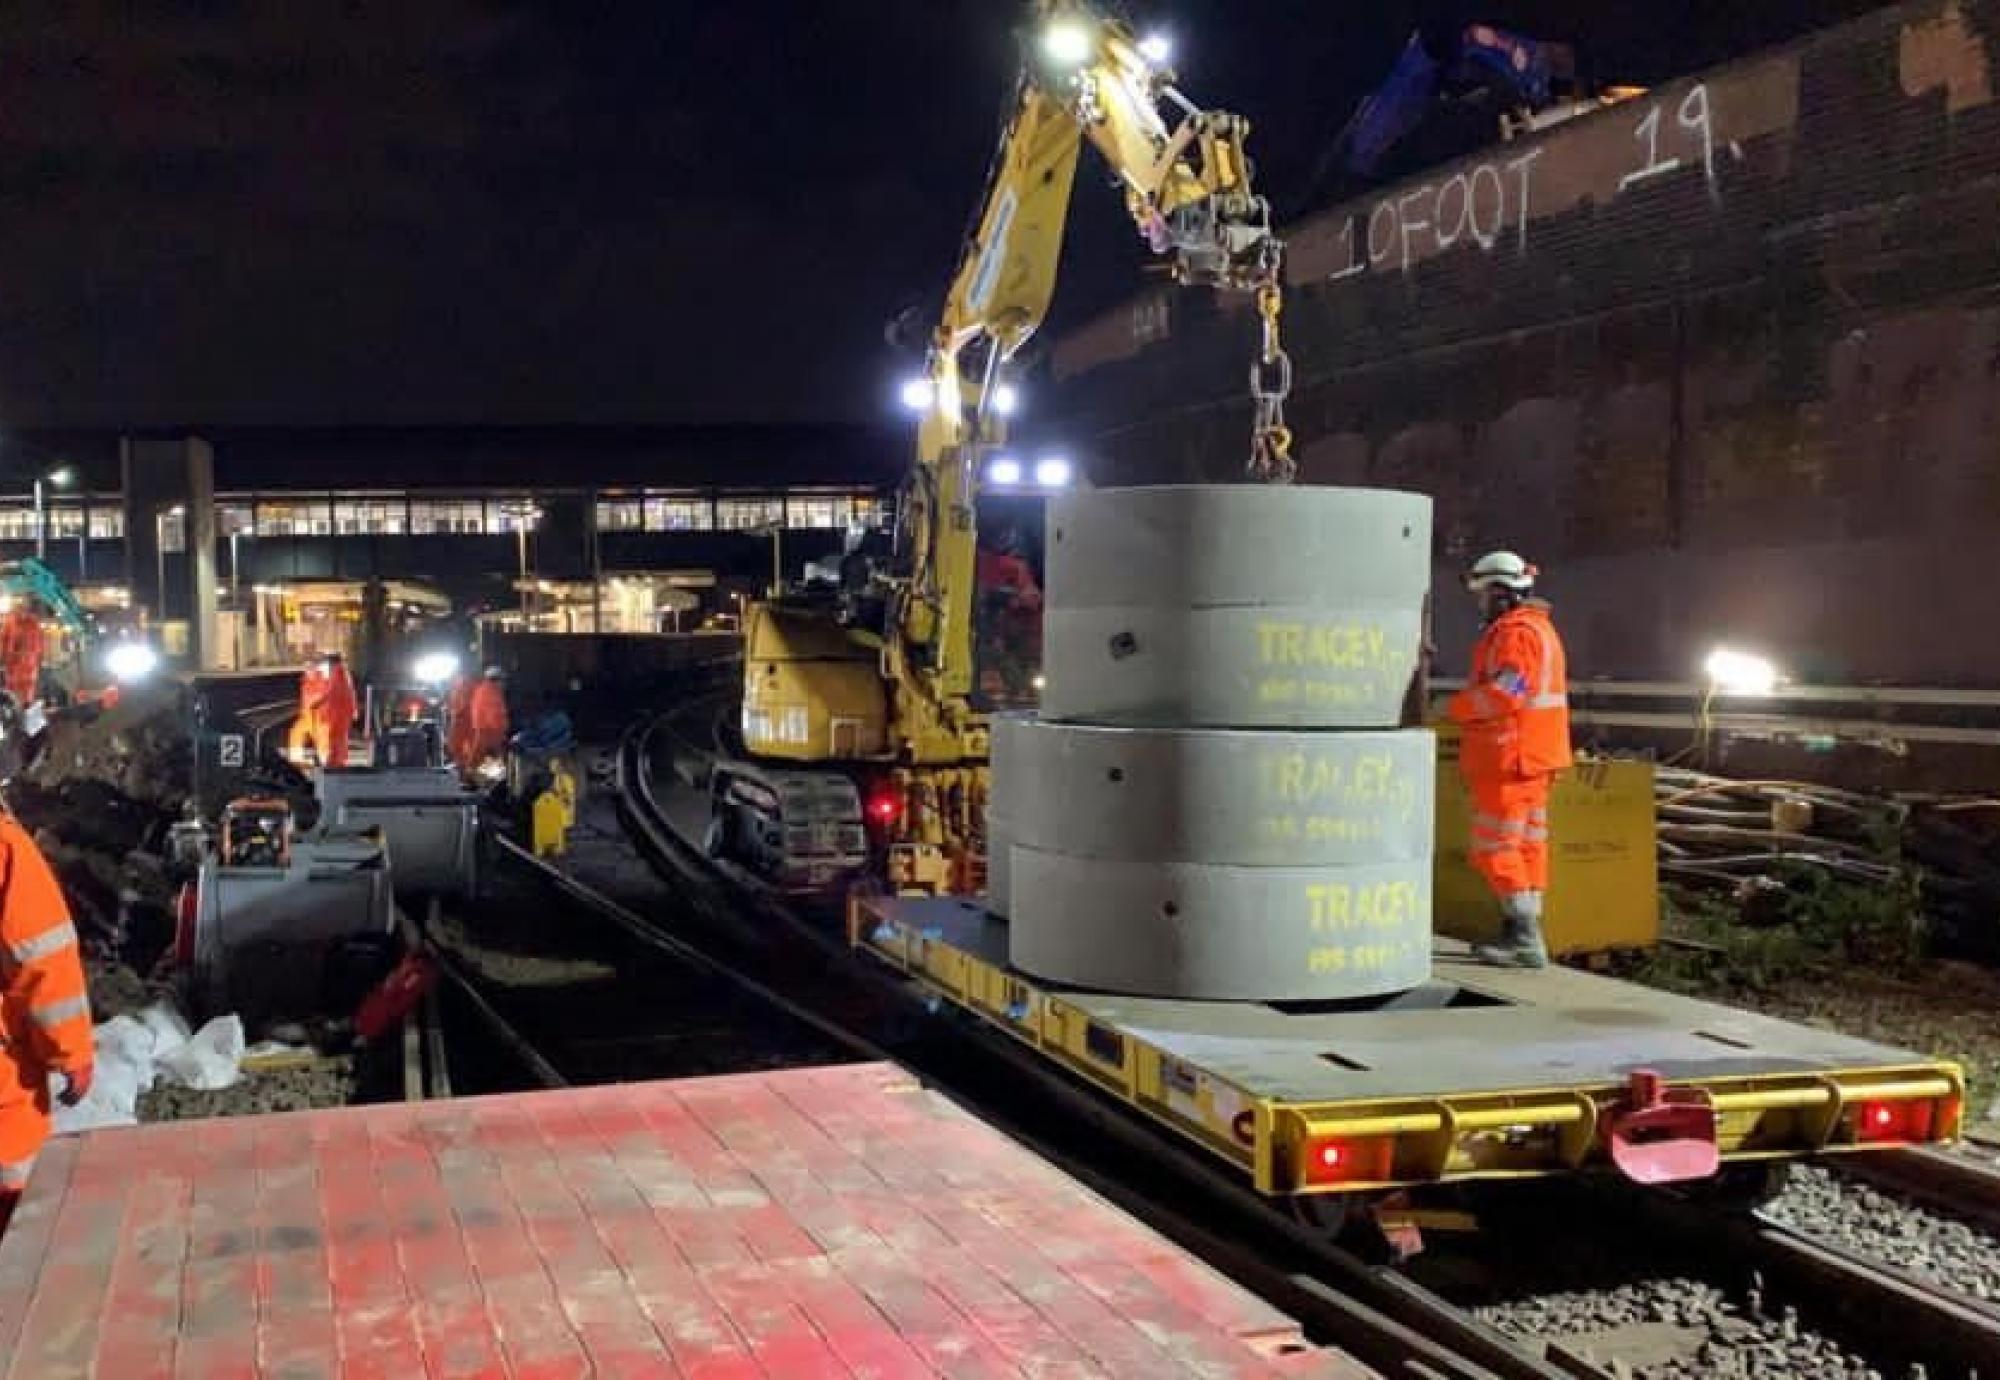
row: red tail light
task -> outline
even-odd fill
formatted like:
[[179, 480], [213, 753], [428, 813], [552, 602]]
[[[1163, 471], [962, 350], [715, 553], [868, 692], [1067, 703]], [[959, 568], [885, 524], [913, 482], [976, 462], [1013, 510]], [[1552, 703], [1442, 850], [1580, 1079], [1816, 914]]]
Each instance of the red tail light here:
[[866, 813], [869, 820], [879, 826], [886, 826], [894, 823], [901, 817], [903, 805], [900, 794], [892, 788], [885, 787], [877, 790], [870, 795], [866, 803]]
[[1387, 1137], [1338, 1138], [1332, 1137], [1316, 1137], [1306, 1143], [1301, 1167], [1303, 1181], [1307, 1186], [1346, 1183], [1378, 1182], [1392, 1179], [1394, 1140]]
[[1854, 1108], [1852, 1123], [1855, 1142], [1869, 1144], [1923, 1142], [1935, 1139], [1936, 1104], [1931, 1098], [1893, 1101], [1863, 1101]]

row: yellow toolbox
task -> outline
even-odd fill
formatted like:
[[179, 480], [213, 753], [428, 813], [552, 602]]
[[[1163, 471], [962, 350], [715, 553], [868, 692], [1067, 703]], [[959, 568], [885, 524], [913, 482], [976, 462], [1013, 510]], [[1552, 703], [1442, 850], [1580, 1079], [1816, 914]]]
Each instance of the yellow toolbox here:
[[[1659, 936], [1660, 916], [1653, 765], [1644, 761], [1586, 758], [1558, 780], [1550, 801], [1551, 873], [1544, 918], [1545, 937], [1553, 954], [1577, 955], [1656, 946]], [[1474, 942], [1497, 936], [1499, 920], [1496, 901], [1467, 860], [1470, 805], [1458, 771], [1456, 729], [1440, 727], [1436, 822], [1434, 927], [1439, 934]]]

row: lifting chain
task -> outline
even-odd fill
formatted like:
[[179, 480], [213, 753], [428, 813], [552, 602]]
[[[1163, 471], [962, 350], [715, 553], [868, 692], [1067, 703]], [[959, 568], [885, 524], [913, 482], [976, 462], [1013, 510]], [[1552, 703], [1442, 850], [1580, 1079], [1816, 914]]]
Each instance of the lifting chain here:
[[1260, 350], [1249, 371], [1254, 411], [1249, 469], [1253, 477], [1264, 483], [1289, 484], [1296, 478], [1296, 463], [1291, 453], [1292, 433], [1285, 420], [1285, 403], [1292, 386], [1292, 363], [1282, 344], [1280, 331], [1283, 302], [1282, 283], [1282, 243], [1267, 233], [1261, 245], [1254, 298], [1261, 329]]

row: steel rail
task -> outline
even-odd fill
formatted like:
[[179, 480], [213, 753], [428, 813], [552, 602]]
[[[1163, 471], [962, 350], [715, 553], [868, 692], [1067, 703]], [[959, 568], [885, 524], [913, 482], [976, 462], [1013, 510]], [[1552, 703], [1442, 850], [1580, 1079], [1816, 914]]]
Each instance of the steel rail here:
[[[1296, 1317], [1303, 1325], [1388, 1376], [1413, 1380], [1573, 1380], [1576, 1370], [1533, 1355], [1511, 1339], [1386, 1267], [1374, 1266], [1246, 1193], [1242, 1186], [1017, 1048], [987, 1038], [983, 1031], [938, 1022], [922, 1045], [906, 1047], [896, 1061], [929, 1086], [1028, 1145], [1053, 1163]], [[670, 716], [662, 716], [628, 733], [619, 755], [620, 813], [641, 852], [703, 910], [747, 908], [835, 956], [843, 975], [866, 986], [892, 1013], [928, 1013], [933, 1007], [914, 985], [887, 970], [855, 961], [850, 951], [771, 894], [732, 878], [674, 828], [652, 789], [647, 742]], [[1173, 1191], [1147, 1193], [1131, 1186], [1133, 1177], [1162, 1179]], [[1228, 1224], [1227, 1231], [1194, 1220], [1190, 1202]]]
[[[1144, 1161], [1161, 1167], [1232, 1225], [1227, 1236], [1100, 1169], [1104, 1154], [1078, 1155], [993, 1107], [989, 1098], [925, 1067], [914, 1071], [979, 1114], [1000, 1123], [1045, 1156], [1301, 1318], [1316, 1320], [1361, 1359], [1392, 1374], [1567, 1376], [1610, 1374], [1555, 1349], [1541, 1357], [1400, 1274], [1368, 1264], [1246, 1195], [1239, 1185], [1010, 1044], [982, 1050], [1010, 1065], [1069, 1118], [1115, 1146], [1120, 1168]], [[1686, 1203], [1677, 1230], [1701, 1257], [1751, 1265], [1824, 1321], [1825, 1332], [1863, 1340], [1875, 1351], [1937, 1366], [1965, 1368], [2000, 1356], [2000, 1312], [1778, 1226]], [[770, 891], [734, 877], [676, 830], [653, 793], [647, 743], [677, 716], [668, 713], [627, 738], [620, 762], [621, 813], [636, 842], [662, 872], [700, 888], [712, 907], [749, 908], [822, 948], [848, 952]], [[1956, 1157], [1922, 1151], [1855, 1159], [1841, 1167], [1865, 1173], [1877, 1164], [1947, 1160], [1978, 1176], [1992, 1211], [2000, 1215], [2000, 1176]], [[924, 999], [886, 968], [869, 976], [906, 1002]]]
[[1944, 1215], [1961, 1220], [2000, 1236], [2000, 1166], [1949, 1150], [1914, 1148], [1902, 1151], [1862, 1157], [1845, 1157], [1829, 1166], [1839, 1174], [1901, 1196]]

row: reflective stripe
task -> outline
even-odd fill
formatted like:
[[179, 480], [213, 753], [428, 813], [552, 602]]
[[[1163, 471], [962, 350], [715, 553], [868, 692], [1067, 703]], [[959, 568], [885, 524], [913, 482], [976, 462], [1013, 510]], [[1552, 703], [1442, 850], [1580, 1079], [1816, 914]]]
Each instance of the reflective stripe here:
[[1546, 829], [1529, 829], [1524, 836], [1528, 842], [1546, 842], [1550, 836]]
[[76, 943], [77, 935], [73, 925], [66, 922], [25, 941], [8, 946], [15, 963], [25, 964], [48, 956]]
[[25, 1187], [29, 1179], [34, 1162], [34, 1157], [25, 1160], [13, 1162], [0, 1162], [0, 1190], [18, 1190]]
[[1472, 817], [1472, 825], [1475, 830], [1481, 829], [1506, 835], [1519, 835], [1527, 832], [1529, 826], [1526, 820], [1505, 818], [1476, 812]]
[[1567, 708], [1568, 703], [1567, 696], [1563, 693], [1543, 693], [1530, 698], [1527, 702], [1527, 707], [1533, 709]]
[[60, 1000], [33, 1008], [30, 1014], [36, 1025], [48, 1029], [78, 1017], [87, 1017], [89, 1013], [89, 1001], [87, 995], [80, 995], [72, 998]]
[[1473, 840], [1468, 849], [1469, 854], [1479, 855], [1509, 851], [1518, 848], [1518, 843], [1512, 840]]

